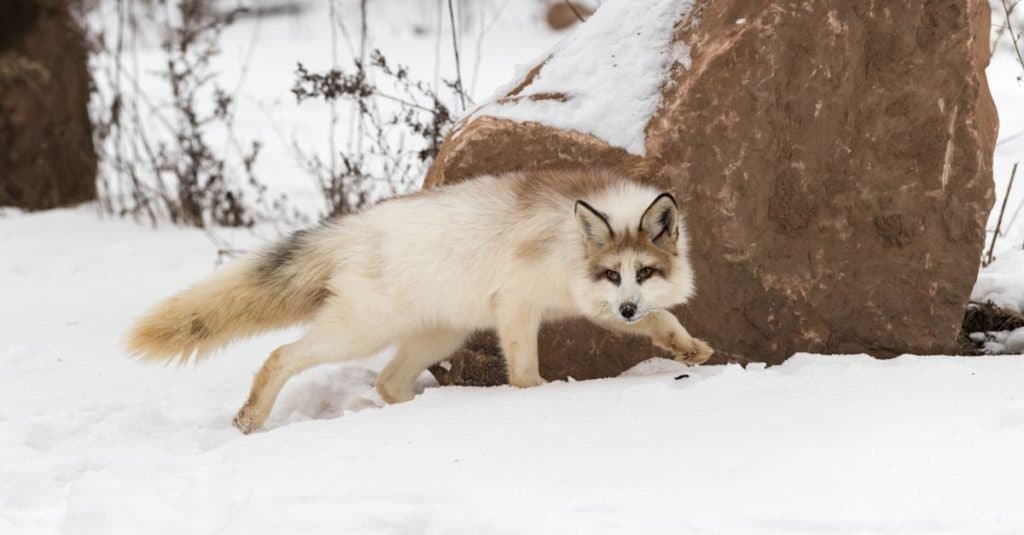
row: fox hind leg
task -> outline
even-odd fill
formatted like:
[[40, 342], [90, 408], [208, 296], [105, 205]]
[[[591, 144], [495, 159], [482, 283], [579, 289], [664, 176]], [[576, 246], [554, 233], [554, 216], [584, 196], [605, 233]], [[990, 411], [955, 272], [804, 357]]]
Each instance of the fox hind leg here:
[[316, 324], [304, 337], [295, 342], [281, 346], [272, 352], [255, 377], [247, 400], [234, 419], [232, 424], [243, 433], [247, 434], [260, 428], [266, 420], [280, 391], [290, 378], [299, 373], [320, 364], [350, 360], [366, 357], [386, 347], [389, 341], [365, 329], [356, 335], [356, 329], [339, 329], [336, 323], [318, 328]]
[[376, 388], [381, 397], [387, 402], [393, 404], [411, 400], [414, 396], [414, 384], [416, 379], [424, 369], [446, 358], [460, 347], [469, 333], [457, 330], [433, 330], [410, 336], [400, 341], [397, 354], [379, 374], [376, 381]]

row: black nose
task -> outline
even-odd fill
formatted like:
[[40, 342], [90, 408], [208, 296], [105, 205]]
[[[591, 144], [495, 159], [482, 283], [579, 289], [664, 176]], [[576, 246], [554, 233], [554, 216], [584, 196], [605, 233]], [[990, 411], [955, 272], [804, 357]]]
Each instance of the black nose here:
[[636, 311], [636, 305], [631, 303], [625, 303], [620, 306], [620, 314], [626, 319], [631, 319], [635, 315]]

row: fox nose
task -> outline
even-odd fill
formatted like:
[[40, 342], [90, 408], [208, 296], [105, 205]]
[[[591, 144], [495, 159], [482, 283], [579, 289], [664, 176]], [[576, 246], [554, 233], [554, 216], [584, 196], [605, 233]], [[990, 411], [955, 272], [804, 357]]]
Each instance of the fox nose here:
[[620, 306], [619, 311], [623, 318], [627, 319], [631, 319], [635, 314], [637, 308], [635, 304], [631, 303], [625, 303]]

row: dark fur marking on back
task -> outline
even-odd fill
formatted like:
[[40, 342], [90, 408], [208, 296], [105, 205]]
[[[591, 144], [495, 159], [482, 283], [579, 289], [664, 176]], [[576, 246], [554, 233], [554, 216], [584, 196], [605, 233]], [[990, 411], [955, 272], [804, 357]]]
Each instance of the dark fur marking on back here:
[[269, 250], [265, 254], [264, 260], [259, 266], [260, 274], [266, 277], [270, 277], [295, 260], [300, 250], [305, 244], [305, 238], [312, 231], [308, 230], [299, 230], [294, 232], [285, 239], [277, 243]]

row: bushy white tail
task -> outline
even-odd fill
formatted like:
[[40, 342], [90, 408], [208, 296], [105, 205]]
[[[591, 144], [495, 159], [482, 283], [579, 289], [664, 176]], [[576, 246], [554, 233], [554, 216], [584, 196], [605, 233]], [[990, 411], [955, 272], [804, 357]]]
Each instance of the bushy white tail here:
[[331, 294], [326, 285], [332, 269], [328, 254], [321, 254], [312, 239], [313, 233], [300, 232], [264, 252], [225, 266], [208, 278], [158, 304], [137, 322], [129, 334], [127, 344], [130, 353], [146, 360], [186, 362], [194, 357], [199, 360], [236, 339], [310, 320], [320, 306]]

